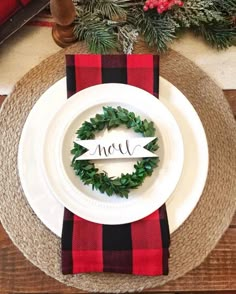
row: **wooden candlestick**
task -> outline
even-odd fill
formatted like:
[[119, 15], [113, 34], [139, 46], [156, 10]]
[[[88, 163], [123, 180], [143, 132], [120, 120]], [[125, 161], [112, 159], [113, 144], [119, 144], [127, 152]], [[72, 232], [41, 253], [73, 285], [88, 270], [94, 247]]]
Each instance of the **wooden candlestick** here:
[[76, 42], [76, 39], [73, 32], [74, 27], [73, 22], [75, 18], [76, 14], [74, 5], [72, 1], [73, 0], [51, 0], [50, 3], [51, 12], [53, 17], [55, 21], [55, 23], [52, 29], [52, 35], [55, 42], [61, 47], [66, 47]]

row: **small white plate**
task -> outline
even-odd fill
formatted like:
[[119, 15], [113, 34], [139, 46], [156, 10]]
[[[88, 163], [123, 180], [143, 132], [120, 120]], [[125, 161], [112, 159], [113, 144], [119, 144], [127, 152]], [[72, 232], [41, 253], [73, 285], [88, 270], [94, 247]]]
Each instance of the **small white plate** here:
[[[104, 224], [123, 224], [138, 220], [150, 214], [164, 204], [175, 188], [182, 172], [183, 162], [183, 143], [181, 133], [173, 116], [163, 104], [151, 94], [139, 88], [123, 84], [102, 84], [87, 88], [75, 94], [64, 104], [51, 121], [45, 138], [42, 159], [42, 167], [45, 178], [55, 198], [76, 215], [93, 222]], [[95, 190], [92, 190], [91, 185], [86, 187], [75, 174], [71, 166], [72, 156], [69, 151], [73, 148], [73, 142], [76, 137], [76, 132], [81, 126], [84, 121], [102, 112], [102, 106], [123, 107], [149, 121], [153, 121], [156, 128], [156, 134], [160, 147], [157, 153], [161, 159], [159, 165], [154, 171], [151, 177], [146, 178], [143, 184], [137, 189], [130, 191], [128, 200], [115, 195], [110, 197]], [[100, 160], [96, 165], [101, 171], [106, 170], [109, 176], [118, 176], [122, 173], [132, 173], [134, 165], [138, 159], [124, 159], [122, 160]], [[100, 138], [112, 138], [128, 136], [136, 137], [141, 135], [125, 128], [119, 128], [100, 135]]]
[[[53, 196], [42, 176], [41, 163], [38, 154], [39, 144], [43, 139], [47, 130], [48, 125], [54, 115], [66, 101], [66, 79], [62, 78], [45, 92], [36, 103], [29, 115], [23, 130], [19, 146], [18, 161], [18, 166], [21, 183], [27, 199], [30, 205], [36, 214], [45, 225], [56, 235], [61, 236], [64, 208]], [[182, 93], [175, 87], [163, 78], [160, 78], [160, 99], [168, 108], [174, 116], [180, 128], [182, 135], [184, 146], [184, 164], [181, 176], [176, 188], [166, 203], [167, 208], [170, 231], [172, 234], [189, 216], [198, 202], [204, 187], [207, 175], [208, 167], [208, 151], [207, 142], [204, 130], [199, 117], [190, 103]]]

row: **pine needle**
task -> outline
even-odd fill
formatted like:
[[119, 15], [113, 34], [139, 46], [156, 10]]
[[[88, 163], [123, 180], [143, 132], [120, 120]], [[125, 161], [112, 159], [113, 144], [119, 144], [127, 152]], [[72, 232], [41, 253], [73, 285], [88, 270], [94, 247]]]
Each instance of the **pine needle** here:
[[106, 22], [101, 19], [98, 14], [94, 13], [93, 14], [88, 13], [79, 16], [75, 22], [75, 26], [74, 31], [76, 37], [80, 40], [85, 40], [89, 48], [92, 53], [98, 53], [103, 54], [109, 52], [109, 51], [117, 48], [117, 38], [115, 33], [113, 29], [108, 26]]
[[145, 41], [152, 47], [156, 48], [158, 52], [162, 52], [166, 51], [168, 47], [168, 43], [172, 42], [175, 37], [175, 30], [176, 30], [174, 22], [168, 20], [161, 16], [156, 13], [152, 13], [152, 12], [148, 14], [143, 12], [142, 8], [140, 8], [132, 11], [128, 17], [128, 22], [131, 22], [133, 26], [138, 28], [144, 37]]
[[195, 28], [195, 32], [197, 35], [201, 35], [211, 46], [219, 50], [226, 49], [232, 45], [236, 38], [236, 31], [235, 26], [234, 28], [230, 22], [228, 23], [217, 23], [205, 26], [202, 26]]

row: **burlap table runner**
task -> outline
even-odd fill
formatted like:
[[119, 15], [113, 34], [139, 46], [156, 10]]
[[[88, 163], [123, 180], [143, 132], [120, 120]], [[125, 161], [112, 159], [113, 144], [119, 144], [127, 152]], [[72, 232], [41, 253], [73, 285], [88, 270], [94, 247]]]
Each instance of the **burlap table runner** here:
[[[222, 235], [229, 225], [236, 207], [236, 125], [228, 104], [224, 97], [222, 92], [211, 79], [189, 60], [173, 51], [161, 56], [161, 75], [172, 83], [186, 95], [198, 112], [205, 129], [209, 146], [210, 161], [208, 178], [203, 194], [196, 208], [187, 220], [171, 237], [171, 245], [170, 272], [168, 276], [162, 277], [151, 277], [101, 273], [97, 274], [83, 274], [71, 276], [65, 276], [61, 275], [60, 256], [60, 239], [48, 230], [40, 221], [29, 206], [24, 196], [20, 183], [17, 171], [17, 148], [24, 123], [33, 105], [44, 91], [54, 83], [65, 75], [65, 62], [64, 57], [65, 53], [88, 53], [84, 44], [77, 44], [50, 57], [34, 68], [18, 82], [11, 96], [7, 98], [2, 108], [0, 120], [1, 139], [0, 154], [0, 220], [14, 243], [31, 262], [47, 274], [68, 285], [92, 292], [131, 292], [162, 285], [167, 282], [183, 275], [200, 264], [215, 246]], [[135, 53], [145, 53], [150, 52], [141, 42], [136, 48]]]

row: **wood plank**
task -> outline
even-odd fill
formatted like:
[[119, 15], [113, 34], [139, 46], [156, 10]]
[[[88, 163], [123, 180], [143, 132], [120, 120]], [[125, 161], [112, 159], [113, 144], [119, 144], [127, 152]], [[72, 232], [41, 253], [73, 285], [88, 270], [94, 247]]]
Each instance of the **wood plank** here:
[[225, 96], [227, 99], [230, 105], [235, 117], [236, 117], [236, 90], [227, 90], [223, 91]]
[[5, 95], [0, 95], [0, 108], [3, 102], [7, 96]]
[[236, 227], [236, 212], [232, 220], [230, 227]]

